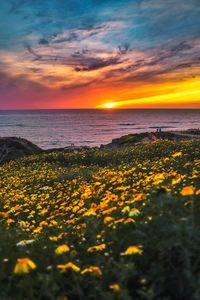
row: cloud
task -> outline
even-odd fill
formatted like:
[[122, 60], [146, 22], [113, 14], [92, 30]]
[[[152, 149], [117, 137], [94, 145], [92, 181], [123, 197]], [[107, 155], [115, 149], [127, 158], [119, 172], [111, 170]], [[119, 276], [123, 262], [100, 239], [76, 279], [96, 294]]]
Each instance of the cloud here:
[[39, 43], [39, 45], [48, 45], [49, 43], [49, 41], [45, 38], [40, 38]]
[[157, 0], [116, 0], [103, 1], [93, 0], [44, 1], [34, 0], [9, 0], [0, 2], [0, 24], [1, 28], [0, 43], [0, 60], [1, 70], [5, 77], [1, 77], [1, 88], [5, 91], [9, 89], [18, 91], [26, 94], [28, 90], [32, 91], [37, 90], [45, 94], [57, 92], [65, 95], [69, 92], [95, 86], [100, 88], [104, 86], [125, 88], [126, 85], [133, 85], [151, 83], [164, 82], [170, 78], [175, 81], [181, 81], [182, 78], [199, 76], [200, 58], [199, 52], [200, 48], [200, 11], [199, 0], [169, 0], [165, 1]]
[[[200, 44], [200, 40], [197, 39], [189, 43], [185, 41], [174, 43], [171, 45], [164, 45], [159, 48], [155, 48], [150, 50], [139, 53], [140, 59], [133, 59], [136, 55], [134, 51], [130, 50], [127, 55], [124, 56], [125, 60], [120, 66], [119, 68], [112, 69], [108, 71], [105, 75], [105, 80], [109, 80], [115, 78], [115, 83], [119, 84], [120, 81], [144, 82], [148, 81], [153, 82], [161, 81], [165, 81], [165, 77], [168, 77], [171, 73], [175, 80], [179, 80], [184, 77], [189, 77], [194, 76], [194, 72], [198, 72], [198, 68], [200, 68], [199, 51]], [[187, 72], [183, 73], [183, 70], [187, 70]]]

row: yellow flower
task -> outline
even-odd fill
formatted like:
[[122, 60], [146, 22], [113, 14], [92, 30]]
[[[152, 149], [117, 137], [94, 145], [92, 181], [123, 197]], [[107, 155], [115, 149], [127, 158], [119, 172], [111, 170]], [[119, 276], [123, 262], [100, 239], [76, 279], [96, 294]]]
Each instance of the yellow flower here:
[[130, 211], [130, 207], [129, 206], [125, 206], [122, 210], [122, 213], [128, 213]]
[[129, 217], [136, 216], [140, 214], [140, 211], [136, 208], [132, 208], [129, 213], [129, 215], [128, 213]]
[[135, 223], [135, 220], [132, 218], [127, 218], [124, 222], [124, 224], [131, 223]]
[[88, 211], [83, 214], [83, 216], [96, 216], [96, 213], [94, 209], [89, 209]]
[[105, 217], [103, 221], [104, 223], [105, 224], [106, 224], [114, 220], [112, 217], [106, 216], [108, 217]]
[[142, 247], [141, 245], [137, 246], [131, 245], [133, 246], [129, 246], [125, 252], [121, 253], [121, 255], [127, 255], [138, 254], [142, 254], [143, 250], [142, 251]]
[[181, 191], [180, 194], [184, 196], [193, 195], [195, 190], [196, 189], [192, 186], [188, 186], [184, 187]]
[[142, 201], [144, 198], [143, 199], [144, 195], [143, 193], [140, 193], [138, 194], [134, 197], [134, 201], [132, 202]]
[[53, 241], [57, 241], [58, 239], [59, 238], [55, 236], [51, 236], [50, 235], [49, 240]]
[[81, 273], [83, 275], [87, 273], [89, 273], [93, 275], [94, 276], [101, 276], [102, 274], [102, 272], [100, 268], [96, 266], [91, 266], [89, 267], [84, 269]]
[[64, 265], [57, 265], [57, 267], [62, 273], [68, 271], [66, 270], [71, 270], [75, 272], [80, 272], [80, 268], [74, 264], [70, 262]]
[[177, 152], [173, 154], [172, 157], [175, 157], [173, 158], [177, 157], [182, 156], [182, 152]]
[[25, 221], [20, 221], [18, 222], [20, 227], [25, 228], [27, 226]]
[[17, 262], [14, 269], [14, 273], [17, 274], [25, 274], [30, 272], [30, 270], [32, 270], [36, 269], [36, 265], [33, 261], [28, 258], [21, 258], [17, 259]]
[[181, 182], [181, 177], [177, 177], [172, 179], [172, 184], [174, 185], [180, 182]]
[[90, 252], [95, 252], [104, 250], [106, 247], [106, 245], [104, 244], [100, 244], [100, 245], [89, 247], [87, 251]]
[[28, 240], [22, 240], [17, 243], [16, 246], [22, 246], [22, 247], [33, 243], [36, 241], [34, 239], [30, 239]]
[[8, 220], [7, 218], [7, 223], [10, 224], [15, 222], [13, 219], [9, 218]]
[[58, 224], [58, 222], [54, 220], [52, 220], [50, 224], [53, 226], [57, 226]]
[[119, 293], [121, 289], [119, 285], [119, 284], [116, 283], [111, 285], [108, 287], [114, 291], [114, 292]]
[[158, 185], [158, 184], [163, 182], [165, 179], [165, 175], [163, 173], [159, 173], [154, 176], [155, 182], [154, 180], [154, 185]]
[[39, 226], [42, 227], [48, 226], [48, 223], [45, 221], [41, 221], [43, 222], [40, 222]]
[[55, 253], [58, 255], [65, 253], [70, 251], [70, 249], [68, 245], [64, 244], [59, 246], [55, 249]]

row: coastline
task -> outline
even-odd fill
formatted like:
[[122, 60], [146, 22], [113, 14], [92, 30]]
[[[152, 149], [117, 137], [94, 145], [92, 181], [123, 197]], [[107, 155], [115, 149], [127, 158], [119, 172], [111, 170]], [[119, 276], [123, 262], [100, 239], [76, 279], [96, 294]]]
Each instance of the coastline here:
[[111, 149], [138, 145], [145, 144], [162, 140], [169, 140], [179, 142], [177, 141], [196, 139], [200, 139], [200, 129], [192, 129], [177, 131], [166, 131], [164, 132], [158, 129], [153, 132], [136, 133], [125, 135], [123, 135], [120, 137], [112, 140], [111, 143], [103, 144], [98, 147], [82, 146], [77, 146], [73, 144], [69, 146], [59, 148], [55, 148], [43, 149], [39, 147], [35, 144], [25, 139], [16, 137], [0, 137], [0, 164], [3, 164], [12, 160], [15, 160], [24, 156], [36, 154], [40, 153], [63, 152], [75, 152], [90, 149], [100, 149], [98, 150], [107, 149]]

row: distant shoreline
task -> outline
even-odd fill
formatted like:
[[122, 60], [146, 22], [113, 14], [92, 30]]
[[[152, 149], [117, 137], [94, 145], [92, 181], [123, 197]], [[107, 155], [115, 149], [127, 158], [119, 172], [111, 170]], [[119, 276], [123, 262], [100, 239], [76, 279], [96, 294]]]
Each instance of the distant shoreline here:
[[39, 147], [35, 144], [26, 139], [15, 137], [0, 137], [0, 164], [3, 164], [12, 160], [15, 160], [21, 157], [40, 153], [61, 152], [61, 151], [68, 152], [87, 150], [92, 149], [96, 149], [100, 150], [105, 149], [115, 149], [125, 147], [134, 146], [140, 144], [145, 144], [162, 140], [170, 140], [178, 142], [179, 141], [196, 139], [200, 140], [200, 129], [193, 129], [178, 131], [163, 131], [158, 128], [157, 131], [152, 132], [136, 133], [124, 135], [118, 138], [112, 139], [112, 142], [107, 144], [103, 144], [98, 147], [82, 146], [76, 146], [75, 144], [71, 144], [71, 146], [56, 148], [43, 149]]

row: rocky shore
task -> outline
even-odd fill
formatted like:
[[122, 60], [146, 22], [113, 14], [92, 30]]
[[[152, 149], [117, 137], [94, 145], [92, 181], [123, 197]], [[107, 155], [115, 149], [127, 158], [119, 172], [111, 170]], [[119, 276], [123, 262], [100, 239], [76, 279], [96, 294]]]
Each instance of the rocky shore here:
[[161, 140], [171, 140], [178, 141], [195, 138], [200, 139], [200, 129], [188, 129], [190, 130], [176, 131], [169, 131], [161, 132], [163, 131], [152, 132], [148, 132], [132, 134], [125, 135], [120, 137], [121, 138], [113, 139], [111, 143], [105, 145], [101, 145], [101, 148], [111, 148], [129, 146], [135, 144], [147, 143], [156, 141]]
[[0, 164], [3, 164], [11, 160], [13, 160], [22, 157], [22, 156], [35, 154], [43, 151], [41, 148], [36, 145], [25, 139], [14, 137], [1, 137], [0, 140]]
[[[145, 143], [154, 142], [160, 140], [170, 140], [179, 141], [189, 139], [200, 139], [200, 129], [190, 129], [182, 131], [158, 132], [150, 132], [131, 134], [126, 135], [116, 139], [113, 139], [111, 143], [105, 145], [101, 145], [99, 149], [110, 148], [116, 148], [134, 145]], [[90, 147], [85, 146], [81, 147], [73, 145], [64, 148], [60, 148], [44, 150], [29, 141], [25, 139], [14, 137], [0, 137], [0, 164], [3, 164], [12, 160], [14, 160], [24, 156], [35, 154], [42, 152], [64, 151], [68, 152], [75, 151], [79, 151], [83, 149], [87, 149]]]

